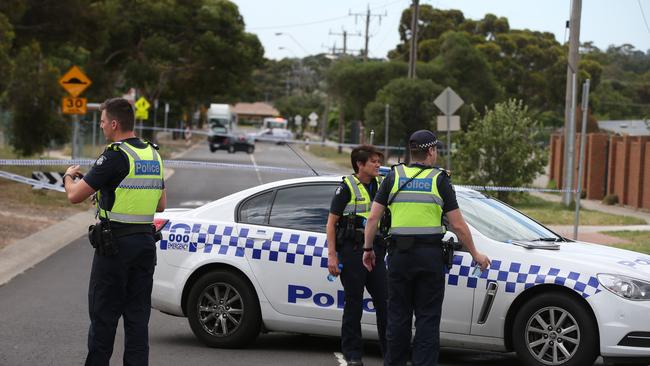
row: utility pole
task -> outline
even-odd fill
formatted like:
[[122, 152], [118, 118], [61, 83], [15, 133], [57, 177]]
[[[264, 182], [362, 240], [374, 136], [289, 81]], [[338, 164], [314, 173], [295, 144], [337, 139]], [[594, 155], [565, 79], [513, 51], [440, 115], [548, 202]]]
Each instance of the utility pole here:
[[388, 15], [385, 11], [384, 14], [372, 14], [368, 4], [366, 13], [352, 13], [350, 9], [349, 15], [355, 15], [355, 23], [356, 25], [357, 18], [365, 16], [365, 45], [363, 53], [364, 61], [368, 61], [368, 53], [369, 37], [370, 39], [369, 32], [369, 25], [372, 17], [377, 17], [380, 25], [381, 25], [381, 18]]
[[336, 33], [331, 31], [330, 30], [329, 35], [343, 36], [343, 44], [342, 53], [343, 55], [347, 55], [347, 37], [350, 36], [360, 36], [362, 35], [358, 32], [353, 34], [349, 34], [346, 30], [342, 30], [342, 32], [340, 33]]
[[[580, 28], [581, 16], [581, 6], [582, 0], [572, 0], [572, 4], [571, 15], [569, 25], [570, 29], [569, 38], [569, 48], [565, 100], [565, 113], [564, 136], [565, 140], [564, 147], [563, 189], [571, 189], [573, 183], [575, 132], [575, 125], [572, 125], [572, 120], [575, 124], [575, 93], [571, 92], [575, 90], [575, 80], [573, 76], [578, 74]], [[570, 204], [572, 196], [571, 192], [564, 192], [562, 202], [566, 207]], [[573, 136], [570, 132], [573, 131]]]
[[416, 79], [416, 72], [417, 50], [417, 30], [419, 14], [419, 0], [413, 0], [412, 10], [411, 29], [411, 38], [409, 54], [409, 61], [408, 78]]

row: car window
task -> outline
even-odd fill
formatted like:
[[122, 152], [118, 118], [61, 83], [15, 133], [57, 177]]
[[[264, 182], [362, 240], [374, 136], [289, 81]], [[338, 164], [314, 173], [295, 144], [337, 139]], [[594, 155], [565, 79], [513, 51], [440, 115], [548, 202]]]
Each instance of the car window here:
[[458, 192], [457, 197], [458, 203], [462, 213], [467, 222], [484, 235], [489, 238], [498, 241], [505, 242], [509, 242], [513, 240], [535, 240], [541, 238], [558, 238], [555, 234], [528, 217], [503, 203], [499, 201], [485, 196], [479, 193], [462, 193]]
[[331, 200], [338, 185], [331, 184], [327, 185], [323, 185], [312, 185], [291, 187], [278, 190], [271, 209], [269, 224], [273, 226], [292, 229], [319, 232], [325, 232], [325, 228], [329, 211]]
[[257, 224], [259, 225], [267, 223], [267, 217], [273, 197], [273, 191], [269, 191], [251, 198], [240, 205], [239, 212], [239, 222], [251, 224]]

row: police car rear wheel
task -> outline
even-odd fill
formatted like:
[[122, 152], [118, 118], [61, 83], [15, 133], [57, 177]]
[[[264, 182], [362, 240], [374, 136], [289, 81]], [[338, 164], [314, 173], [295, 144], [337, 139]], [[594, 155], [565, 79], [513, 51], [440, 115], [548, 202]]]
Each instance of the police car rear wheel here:
[[596, 335], [597, 328], [583, 305], [570, 296], [559, 293], [551, 293], [538, 296], [525, 303], [515, 317], [513, 333], [513, 345], [519, 357], [526, 365], [535, 366], [545, 365], [556, 366], [577, 366], [593, 364], [598, 354], [598, 347]]
[[209, 347], [232, 348], [242, 347], [252, 342], [260, 332], [261, 324], [261, 314], [257, 298], [249, 283], [236, 274], [226, 271], [215, 271], [202, 276], [193, 286], [188, 297], [188, 320], [194, 334]]

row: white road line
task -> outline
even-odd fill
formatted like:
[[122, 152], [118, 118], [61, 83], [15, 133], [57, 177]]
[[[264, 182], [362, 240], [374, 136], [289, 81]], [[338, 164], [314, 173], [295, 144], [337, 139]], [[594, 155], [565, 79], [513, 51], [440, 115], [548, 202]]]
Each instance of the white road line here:
[[339, 366], [347, 366], [347, 363], [344, 356], [339, 352], [334, 352], [334, 355], [339, 363]]
[[248, 154], [250, 157], [253, 164], [254, 165], [257, 177], [260, 184], [263, 184], [263, 181], [262, 181], [259, 169], [257, 166], [254, 156], [254, 154]]

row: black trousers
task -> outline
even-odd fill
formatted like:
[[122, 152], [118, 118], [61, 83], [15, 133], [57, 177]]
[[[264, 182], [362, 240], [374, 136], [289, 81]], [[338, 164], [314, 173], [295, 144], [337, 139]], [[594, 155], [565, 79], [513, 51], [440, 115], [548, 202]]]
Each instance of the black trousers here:
[[[437, 365], [440, 343], [440, 322], [445, 284], [444, 266], [441, 247], [437, 245], [416, 245], [406, 250], [390, 249], [387, 257], [388, 277], [388, 316], [386, 337], [387, 341], [387, 350], [384, 362], [385, 366], [405, 365], [409, 357], [409, 351], [412, 351], [411, 360], [413, 366], [433, 366]], [[412, 327], [413, 315], [415, 315], [415, 326], [416, 330], [411, 350]]]
[[156, 257], [155, 243], [152, 234], [135, 234], [116, 239], [119, 247], [119, 254], [109, 257], [94, 255], [88, 293], [89, 313], [91, 322], [88, 337], [88, 353], [85, 365], [108, 365], [112, 354], [116, 329], [120, 317], [123, 317], [125, 336], [124, 365], [148, 365], [149, 346], [148, 341], [148, 324], [150, 316], [152, 284]]
[[345, 243], [339, 253], [339, 259], [343, 266], [340, 278], [344, 289], [345, 301], [342, 321], [341, 338], [342, 353], [347, 360], [356, 359], [361, 359], [363, 355], [361, 320], [363, 312], [363, 301], [364, 287], [369, 291], [376, 314], [376, 321], [382, 355], [386, 351], [386, 303], [387, 299], [386, 280], [386, 271], [384, 259], [385, 253], [384, 247], [375, 243], [376, 267], [369, 273], [362, 263], [363, 249], [361, 244], [355, 245], [351, 243]]

